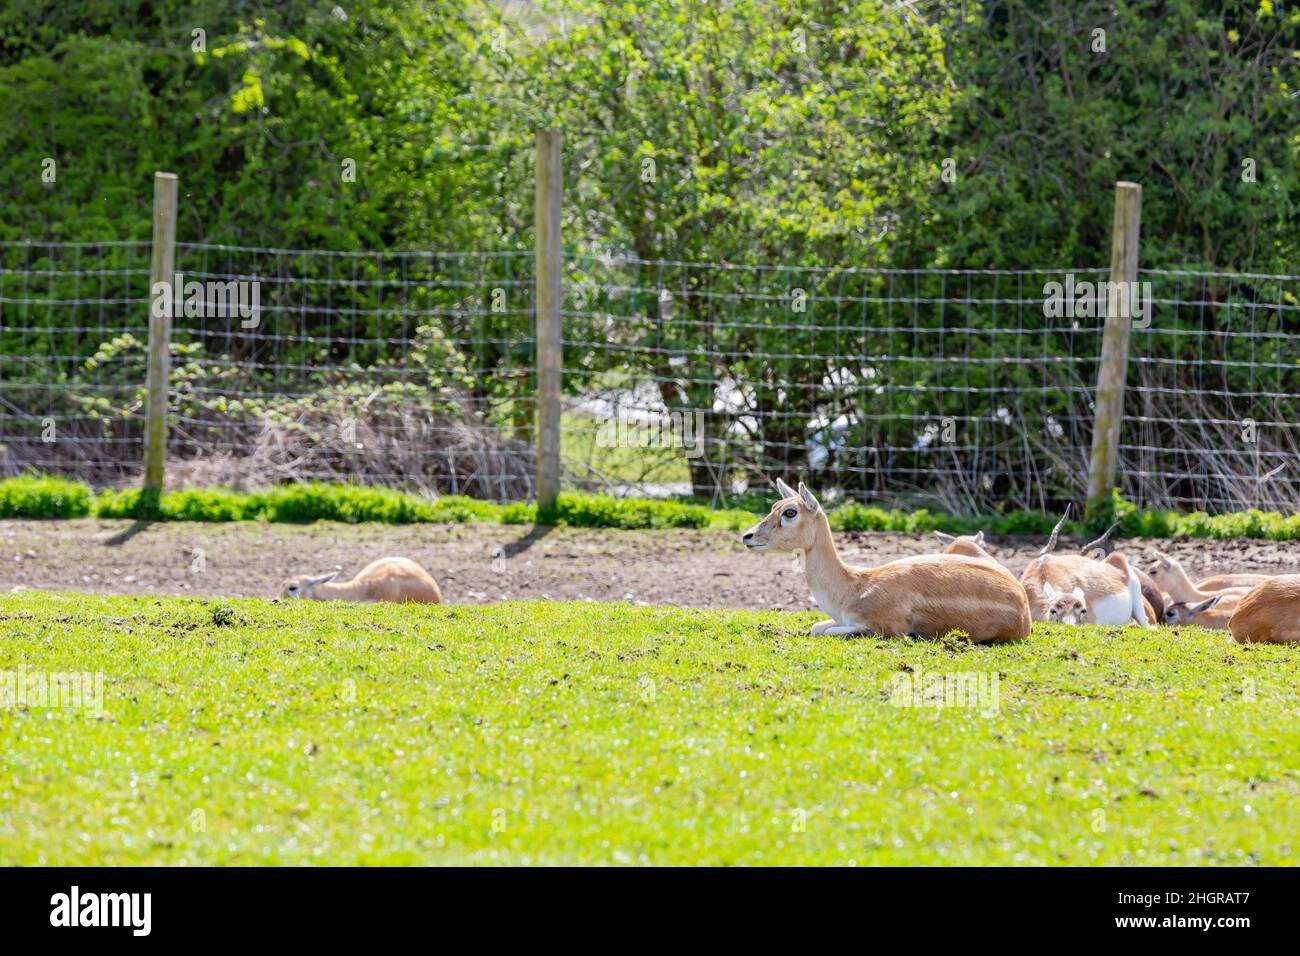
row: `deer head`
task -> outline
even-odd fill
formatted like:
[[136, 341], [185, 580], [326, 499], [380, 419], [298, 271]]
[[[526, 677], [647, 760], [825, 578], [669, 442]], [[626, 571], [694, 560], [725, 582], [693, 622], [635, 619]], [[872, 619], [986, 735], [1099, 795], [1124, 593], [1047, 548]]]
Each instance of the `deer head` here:
[[780, 479], [776, 480], [776, 488], [783, 498], [772, 506], [768, 516], [744, 533], [742, 540], [747, 548], [758, 551], [771, 550], [785, 552], [800, 550], [807, 552], [815, 543], [824, 517], [819, 503], [811, 491], [801, 482], [796, 492]]
[[1077, 587], [1070, 591], [1058, 591], [1048, 582], [1044, 582], [1043, 594], [1047, 605], [1046, 620], [1061, 623], [1075, 625], [1082, 623], [1087, 610], [1085, 593]]
[[318, 576], [301, 575], [288, 579], [281, 585], [280, 598], [303, 599], [316, 599], [315, 587], [333, 581], [339, 572], [335, 571], [324, 575]]
[[1216, 596], [1194, 604], [1190, 604], [1183, 602], [1174, 602], [1165, 608], [1165, 623], [1171, 625], [1188, 625], [1195, 624], [1197, 616], [1215, 606], [1220, 600], [1222, 596]]

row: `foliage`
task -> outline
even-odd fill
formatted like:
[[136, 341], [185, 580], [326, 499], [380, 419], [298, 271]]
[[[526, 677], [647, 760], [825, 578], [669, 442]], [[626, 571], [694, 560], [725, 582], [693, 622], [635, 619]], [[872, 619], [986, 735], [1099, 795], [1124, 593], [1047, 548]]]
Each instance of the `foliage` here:
[[[1300, 88], [1300, 10], [1259, 0], [1045, 0], [929, 4], [658, 0], [635, 4], [561, 0], [524, 4], [360, 0], [336, 7], [297, 0], [254, 9], [224, 0], [97, 0], [72, 6], [17, 0], [0, 12], [0, 174], [11, 190], [0, 210], [0, 239], [148, 240], [150, 174], [171, 168], [183, 182], [180, 239], [297, 249], [531, 250], [531, 146], [536, 128], [559, 126], [566, 140], [567, 387], [610, 381], [648, 385], [666, 409], [701, 409], [718, 461], [688, 460], [694, 493], [725, 499], [732, 480], [794, 465], [823, 487], [844, 475], [869, 492], [871, 471], [926, 475], [928, 429], [947, 419], [987, 428], [990, 462], [1008, 458], [973, 504], [1044, 508], [1078, 491], [1078, 462], [1053, 453], [1050, 429], [1086, 417], [1078, 397], [1095, 380], [1085, 360], [1073, 380], [1042, 381], [1035, 361], [1000, 362], [1011, 350], [995, 301], [1036, 299], [1042, 275], [1014, 291], [987, 275], [972, 304], [935, 272], [911, 281], [861, 267], [1095, 269], [1108, 262], [1113, 182], [1128, 178], [1144, 185], [1142, 265], [1291, 274], [1300, 249], [1300, 145], [1293, 97]], [[406, 366], [438, 393], [469, 387], [476, 407], [503, 409], [492, 425], [525, 434], [531, 363], [526, 302], [514, 293], [507, 314], [484, 310], [484, 288], [513, 288], [520, 275], [472, 277], [442, 262], [411, 281], [408, 300], [388, 304], [365, 290], [396, 264], [380, 256], [358, 262], [355, 344], [328, 351], [331, 284], [314, 274], [277, 292], [276, 313], [294, 317], [229, 351], [202, 337], [178, 339], [246, 371], [266, 361], [271, 335], [286, 343], [280, 362], [369, 370], [406, 357], [384, 347], [404, 314], [439, 316]], [[1294, 402], [1262, 410], [1239, 407], [1247, 377], [1273, 364], [1297, 300], [1287, 284], [1210, 275], [1192, 289], [1163, 289], [1160, 321], [1140, 346], [1166, 359], [1143, 385], [1175, 398], [1195, 384], [1209, 400], [1199, 419], [1294, 421]], [[3, 331], [0, 375], [11, 381], [67, 382], [106, 402], [95, 368], [44, 368], [47, 355], [82, 357], [97, 346], [77, 329], [130, 326], [140, 291], [127, 288], [99, 306], [70, 305], [50, 313], [48, 334], [27, 319]], [[38, 247], [0, 247], [0, 269], [24, 274], [24, 299], [81, 302], [77, 265]], [[1096, 353], [1095, 329], [1042, 325], [1041, 363]], [[109, 247], [91, 264], [108, 276], [135, 274], [140, 250]], [[956, 332], [970, 360], [957, 389], [942, 358]], [[290, 252], [258, 262], [232, 251], [238, 270], [301, 269]], [[1186, 448], [1175, 424], [1161, 424], [1142, 444]], [[1296, 395], [1300, 371], [1280, 364], [1272, 394]], [[1170, 496], [1233, 498], [1188, 479]], [[1019, 394], [1026, 407], [1003, 409], [997, 396]], [[1215, 335], [1210, 356], [1190, 329]]]
[[[715, 509], [685, 500], [624, 498], [572, 492], [561, 493], [555, 508], [539, 513], [535, 505], [519, 502], [503, 505], [457, 495], [428, 499], [376, 486], [315, 483], [284, 485], [261, 491], [241, 492], [228, 489], [182, 489], [152, 497], [137, 489], [94, 492], [84, 484], [47, 476], [26, 475], [0, 481], [0, 518], [130, 518], [171, 521], [377, 522], [390, 524], [488, 522], [627, 529], [704, 528], [743, 530], [760, 518], [759, 512], [740, 509]], [[1184, 515], [1164, 510], [1140, 510], [1116, 494], [1110, 507], [1102, 509], [1085, 524], [1070, 522], [1063, 529], [1067, 535], [1092, 535], [1120, 519], [1119, 537], [1257, 538], [1275, 540], [1300, 540], [1300, 515], [1256, 511], [1214, 516], [1199, 512]], [[970, 534], [980, 530], [992, 535], [1047, 535], [1060, 516], [1021, 510], [1004, 515], [947, 515], [924, 510], [882, 509], [849, 501], [827, 511], [835, 531]]]
[[94, 494], [87, 485], [51, 475], [24, 474], [16, 477], [0, 481], [0, 518], [80, 518], [91, 514]]

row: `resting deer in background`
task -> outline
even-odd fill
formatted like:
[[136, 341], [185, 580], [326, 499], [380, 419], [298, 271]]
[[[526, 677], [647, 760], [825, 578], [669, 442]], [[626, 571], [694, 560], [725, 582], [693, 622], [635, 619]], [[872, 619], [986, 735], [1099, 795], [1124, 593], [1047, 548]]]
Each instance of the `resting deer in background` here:
[[1282, 575], [1270, 578], [1256, 585], [1239, 602], [1228, 624], [1236, 643], [1300, 643], [1300, 575]]
[[1165, 620], [1165, 603], [1163, 593], [1151, 577], [1139, 567], [1129, 562], [1125, 556], [1113, 553], [1112, 535], [1121, 522], [1115, 521], [1101, 537], [1083, 546], [1082, 552], [1085, 556], [1097, 558], [1122, 570], [1130, 568], [1139, 580], [1147, 614], [1150, 621], [1160, 622]]
[[356, 601], [360, 602], [441, 603], [442, 597], [438, 584], [420, 564], [403, 557], [389, 557], [376, 560], [365, 567], [351, 581], [334, 583], [337, 571], [319, 576], [302, 575], [289, 579], [282, 584], [280, 597], [299, 599]]
[[1171, 602], [1165, 609], [1165, 622], [1170, 625], [1193, 625], [1208, 629], [1228, 629], [1229, 621], [1236, 609], [1240, 595], [1233, 594], [1225, 598], [1221, 593], [1194, 604], [1178, 601]]
[[947, 554], [956, 554], [997, 561], [986, 549], [984, 533], [982, 530], [973, 535], [954, 536], [938, 531], [933, 532], [939, 540], [945, 546], [942, 553]]
[[1083, 593], [1086, 604], [1083, 622], [1089, 624], [1126, 625], [1132, 620], [1143, 626], [1155, 626], [1148, 616], [1139, 580], [1122, 554], [1111, 555], [1116, 561], [1099, 562], [1080, 555], [1052, 555], [1060, 532], [1069, 515], [1069, 506], [1054, 529], [1047, 544], [1021, 575], [1020, 580], [1029, 598], [1034, 620], [1047, 620], [1051, 609], [1052, 595], [1072, 593], [1077, 589]]
[[[1251, 585], [1224, 586], [1212, 589], [1193, 584], [1178, 560], [1158, 550], [1149, 568], [1149, 573], [1156, 584], [1169, 595], [1174, 603], [1197, 604], [1215, 596], [1232, 597], [1233, 603], [1251, 589]], [[1236, 577], [1254, 577], [1254, 575], [1218, 575], [1205, 580], [1212, 580]], [[1262, 580], [1257, 583], [1269, 580], [1267, 576], [1259, 576]]]
[[1273, 579], [1273, 576], [1254, 573], [1233, 573], [1213, 575], [1203, 578], [1194, 585], [1177, 559], [1157, 550], [1149, 572], [1159, 585], [1178, 601], [1189, 601], [1194, 599], [1190, 596], [1194, 591], [1204, 595], [1225, 590], [1239, 588], [1247, 589]]
[[1026, 595], [1011, 573], [992, 561], [960, 555], [924, 555], [894, 561], [876, 568], [856, 568], [846, 565], [836, 552], [828, 519], [814, 495], [801, 482], [796, 492], [778, 478], [776, 485], [783, 498], [773, 506], [768, 516], [748, 530], [741, 540], [753, 551], [803, 552], [806, 579], [818, 606], [832, 619], [814, 624], [812, 635], [880, 634], [937, 637], [956, 630], [967, 632], [973, 642], [1008, 641], [1026, 637], [1032, 625]]

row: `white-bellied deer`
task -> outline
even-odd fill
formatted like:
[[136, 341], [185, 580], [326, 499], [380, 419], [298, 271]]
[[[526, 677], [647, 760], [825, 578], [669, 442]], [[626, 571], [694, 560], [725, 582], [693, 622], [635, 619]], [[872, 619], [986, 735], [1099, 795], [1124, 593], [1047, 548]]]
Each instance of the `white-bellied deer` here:
[[1047, 544], [1021, 575], [1020, 580], [1028, 595], [1034, 620], [1047, 620], [1051, 607], [1048, 588], [1055, 594], [1080, 590], [1086, 603], [1083, 624], [1124, 625], [1134, 621], [1143, 626], [1154, 626], [1154, 622], [1149, 619], [1139, 580], [1122, 554], [1107, 556], [1115, 560], [1097, 561], [1082, 555], [1052, 555], [1060, 531], [1069, 515], [1068, 505], [1065, 514], [1055, 527]]
[[974, 642], [1007, 641], [1026, 637], [1032, 624], [1024, 591], [1009, 572], [992, 561], [960, 555], [925, 555], [902, 559], [874, 568], [856, 568], [846, 565], [836, 552], [828, 519], [814, 495], [801, 483], [796, 492], [778, 478], [776, 485], [782, 497], [765, 518], [743, 534], [743, 543], [752, 551], [803, 551], [806, 580], [819, 607], [832, 618], [813, 625], [813, 635], [879, 634], [936, 637], [958, 630], [966, 632]]
[[1236, 643], [1300, 643], [1300, 575], [1279, 575], [1253, 586], [1238, 603], [1228, 625]]
[[319, 576], [302, 575], [289, 579], [282, 584], [280, 594], [282, 598], [299, 598], [313, 600], [333, 600], [367, 602], [426, 603], [441, 603], [442, 597], [439, 586], [424, 568], [412, 560], [402, 557], [388, 557], [373, 561], [348, 582], [333, 582], [338, 571]]
[[1115, 521], [1101, 537], [1083, 546], [1082, 553], [1086, 556], [1095, 557], [1123, 571], [1130, 569], [1138, 578], [1145, 603], [1145, 609], [1149, 620], [1157, 623], [1165, 621], [1165, 605], [1163, 593], [1149, 575], [1125, 556], [1114, 553], [1111, 537], [1121, 522]]

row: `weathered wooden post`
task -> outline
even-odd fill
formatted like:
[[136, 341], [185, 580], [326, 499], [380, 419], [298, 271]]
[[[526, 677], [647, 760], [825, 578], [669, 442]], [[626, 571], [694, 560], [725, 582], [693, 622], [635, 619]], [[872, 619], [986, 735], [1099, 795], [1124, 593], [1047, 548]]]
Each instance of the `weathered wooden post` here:
[[537, 370], [537, 501], [540, 510], [555, 505], [560, 485], [560, 436], [562, 369], [562, 331], [561, 308], [562, 258], [561, 212], [562, 200], [561, 134], [559, 130], [538, 130], [536, 145], [535, 255], [536, 364]]
[[156, 172], [154, 183], [152, 253], [150, 279], [150, 308], [147, 371], [147, 393], [145, 409], [145, 469], [143, 486], [146, 492], [161, 493], [164, 484], [167, 429], [167, 406], [170, 364], [169, 347], [171, 326], [170, 309], [159, 308], [155, 291], [162, 282], [175, 303], [176, 290], [170, 288], [174, 280], [178, 180], [174, 173]]
[[1120, 430], [1122, 421], [1131, 325], [1131, 304], [1136, 293], [1141, 205], [1141, 186], [1135, 183], [1116, 182], [1109, 282], [1123, 291], [1117, 296], [1108, 296], [1097, 382], [1093, 436], [1088, 481], [1086, 514], [1091, 517], [1108, 498], [1115, 486]]

